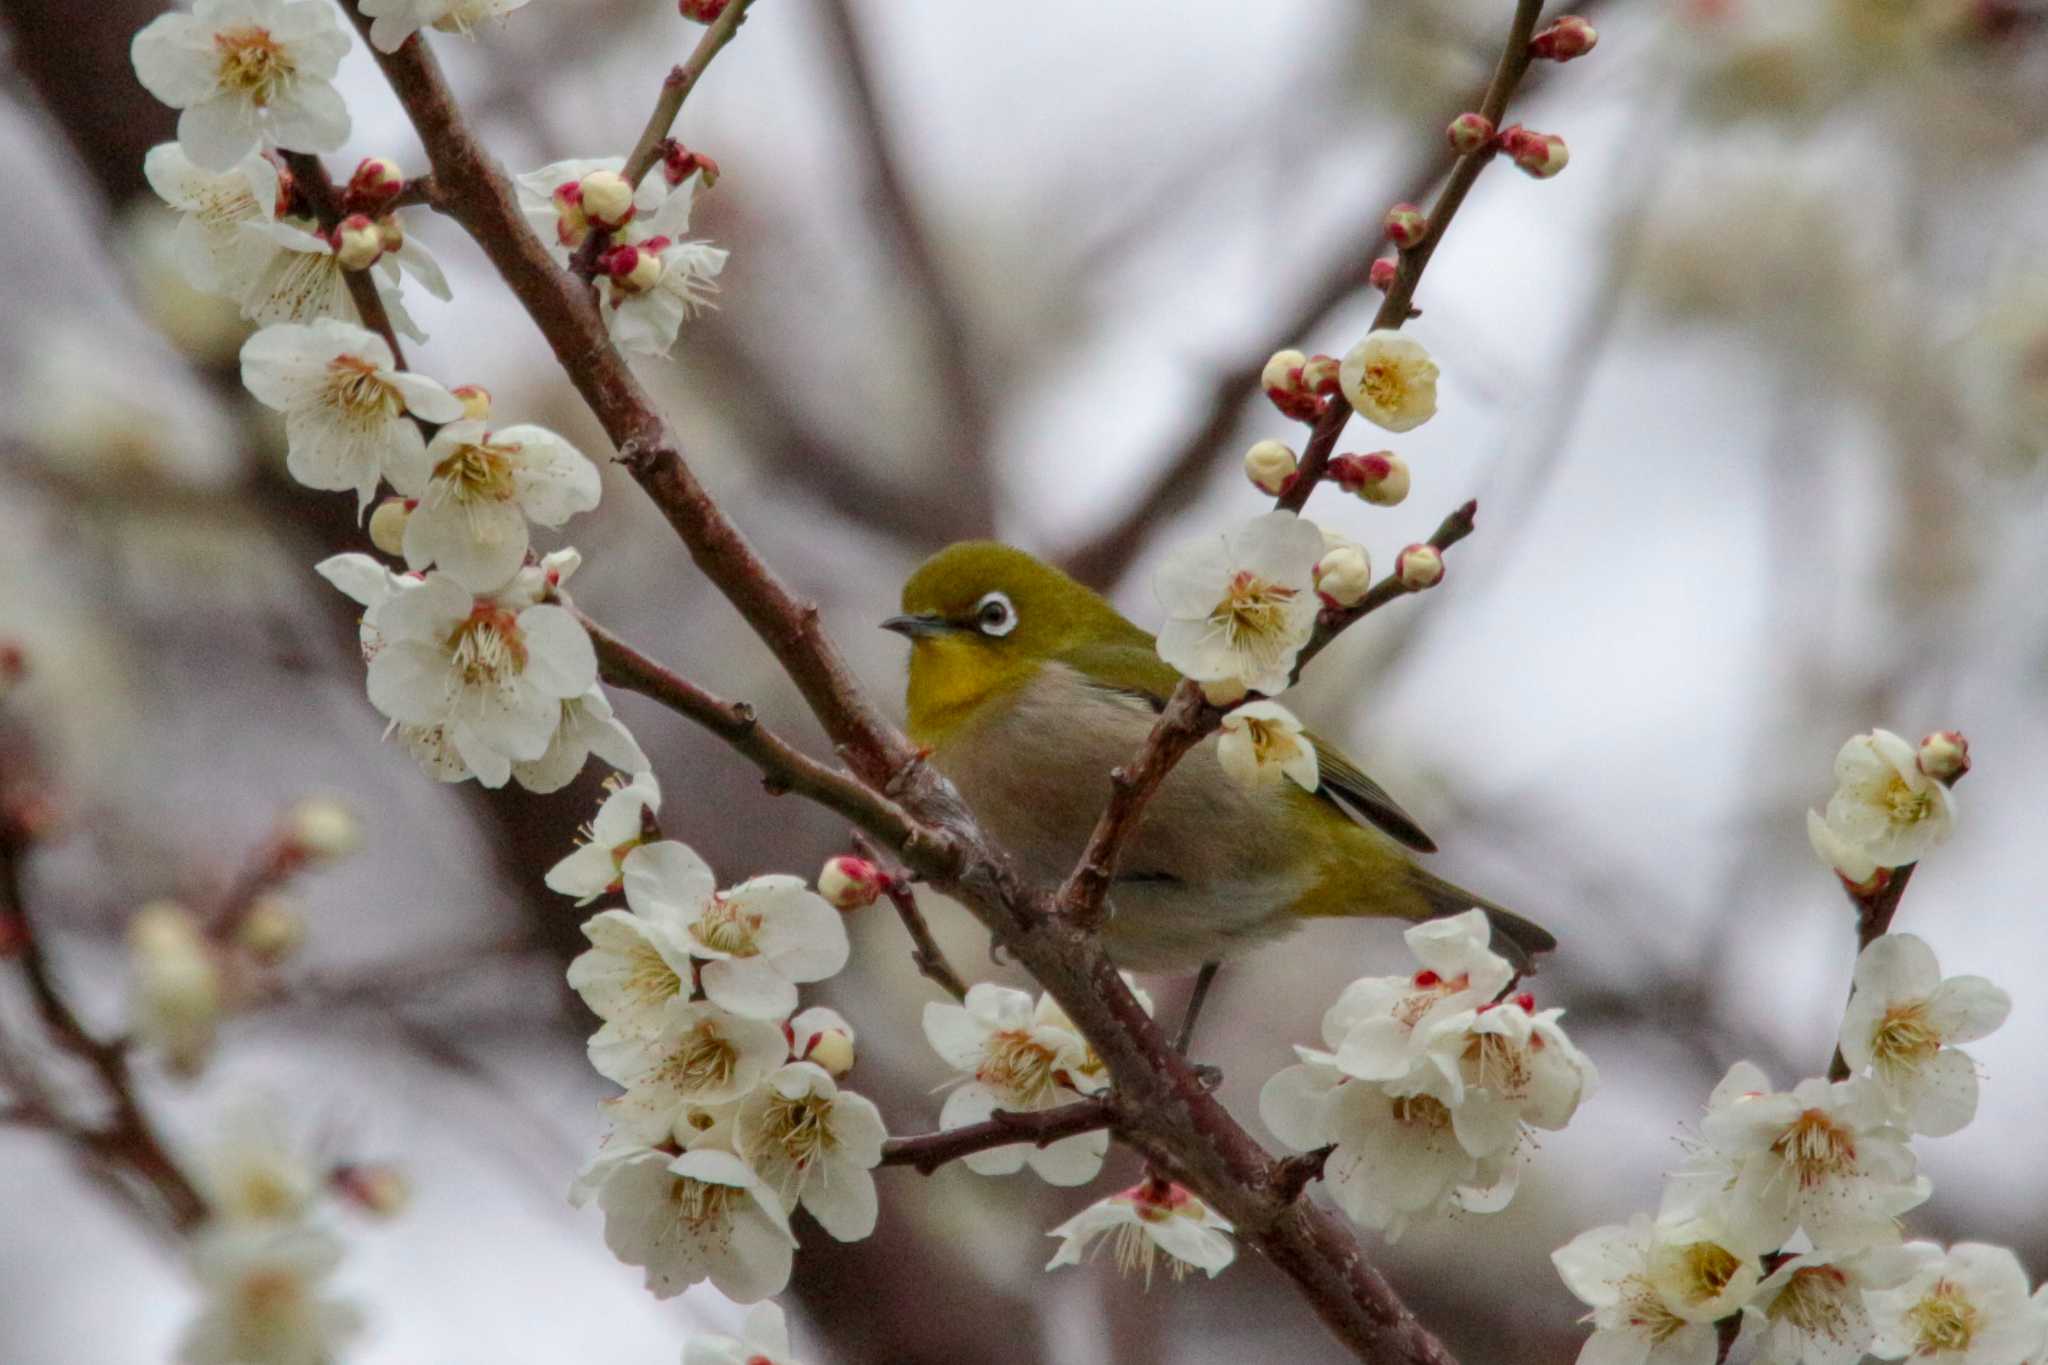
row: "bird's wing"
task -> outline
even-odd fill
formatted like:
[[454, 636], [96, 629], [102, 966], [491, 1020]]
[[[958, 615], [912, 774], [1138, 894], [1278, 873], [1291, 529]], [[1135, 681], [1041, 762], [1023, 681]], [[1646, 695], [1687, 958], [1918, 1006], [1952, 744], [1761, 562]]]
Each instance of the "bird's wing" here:
[[[1322, 738], [1310, 735], [1317, 753], [1321, 783], [1317, 794], [1347, 813], [1379, 829], [1407, 847], [1423, 852], [1436, 852], [1436, 844], [1381, 786]], [[1100, 689], [1143, 699], [1155, 712], [1163, 709], [1182, 677], [1153, 651], [1148, 643], [1105, 643], [1082, 645], [1058, 656]]]

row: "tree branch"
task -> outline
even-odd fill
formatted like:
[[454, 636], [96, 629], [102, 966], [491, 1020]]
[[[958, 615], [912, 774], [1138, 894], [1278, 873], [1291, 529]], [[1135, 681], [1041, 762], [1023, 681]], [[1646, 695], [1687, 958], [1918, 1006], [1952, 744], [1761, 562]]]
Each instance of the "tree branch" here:
[[[884, 893], [896, 911], [913, 944], [912, 958], [921, 973], [958, 1001], [964, 1000], [968, 990], [965, 982], [953, 969], [933, 935], [916, 899], [908, 876], [895, 868], [882, 868], [885, 878]], [[863, 835], [856, 833], [852, 840], [862, 857], [880, 866], [886, 860], [876, 846]]]
[[1027, 1142], [1041, 1149], [1066, 1138], [1115, 1126], [1119, 1119], [1113, 1106], [1100, 1098], [1085, 1098], [1048, 1110], [1031, 1112], [995, 1111], [989, 1121], [922, 1136], [889, 1139], [884, 1145], [881, 1166], [909, 1166], [927, 1176], [949, 1162], [986, 1151]]
[[701, 79], [713, 59], [730, 42], [745, 21], [752, 0], [731, 0], [719, 17], [708, 26], [690, 56], [667, 74], [651, 115], [626, 160], [622, 176], [635, 187], [662, 156], [664, 144], [686, 99]]
[[[342, 219], [341, 202], [322, 158], [313, 154], [287, 151], [281, 153], [292, 175], [295, 188], [301, 192], [322, 230], [332, 232]], [[343, 269], [343, 278], [363, 325], [381, 336], [390, 348], [397, 368], [409, 369], [401, 345], [369, 269], [355, 270]]]

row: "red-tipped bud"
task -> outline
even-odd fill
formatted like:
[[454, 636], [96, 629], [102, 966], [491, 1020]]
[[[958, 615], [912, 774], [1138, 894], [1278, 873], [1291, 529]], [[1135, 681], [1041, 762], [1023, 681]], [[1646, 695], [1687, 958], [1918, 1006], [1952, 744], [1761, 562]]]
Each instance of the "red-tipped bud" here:
[[1373, 261], [1369, 269], [1369, 283], [1384, 293], [1392, 287], [1398, 271], [1398, 263], [1392, 258], [1378, 258]]
[[1244, 470], [1248, 479], [1263, 492], [1273, 496], [1280, 496], [1293, 484], [1298, 468], [1298, 460], [1295, 452], [1283, 442], [1268, 439], [1257, 442], [1247, 451], [1244, 460]]
[[873, 904], [888, 887], [890, 878], [876, 864], [865, 859], [849, 856], [839, 856], [828, 860], [823, 866], [817, 881], [818, 892], [827, 902], [843, 912], [852, 912]]
[[636, 294], [651, 288], [660, 278], [664, 266], [657, 252], [646, 248], [652, 243], [638, 245], [621, 245], [605, 253], [600, 262], [601, 267], [610, 277], [615, 288], [625, 293]]
[[1360, 465], [1356, 487], [1349, 490], [1370, 504], [1381, 506], [1396, 506], [1405, 499], [1410, 489], [1411, 479], [1407, 462], [1391, 451], [1381, 451], [1357, 458]]
[[364, 270], [376, 262], [384, 253], [383, 236], [377, 224], [365, 214], [353, 214], [342, 220], [334, 230], [333, 237], [337, 262], [346, 270]]
[[1371, 570], [1368, 555], [1361, 545], [1346, 543], [1329, 548], [1313, 569], [1314, 585], [1324, 605], [1336, 609], [1346, 609], [1356, 605], [1367, 595], [1371, 586]]
[[1547, 179], [1557, 175], [1569, 162], [1569, 151], [1563, 139], [1557, 135], [1538, 133], [1518, 125], [1512, 125], [1500, 134], [1500, 144], [1520, 169], [1534, 178]]
[[1465, 112], [1453, 119], [1446, 130], [1450, 146], [1460, 155], [1466, 155], [1483, 150], [1492, 144], [1496, 135], [1496, 127], [1493, 121], [1478, 112]]
[[1534, 36], [1530, 43], [1530, 53], [1537, 59], [1565, 62], [1584, 55], [1594, 49], [1598, 39], [1597, 29], [1580, 16], [1567, 15], [1560, 17], [1548, 27]]
[[380, 502], [369, 517], [368, 532], [373, 545], [381, 552], [394, 557], [402, 557], [405, 527], [417, 501], [400, 497], [390, 497]]
[[622, 227], [635, 216], [634, 189], [619, 172], [600, 170], [583, 177], [580, 183], [580, 207], [591, 224], [610, 229]]
[[579, 247], [588, 236], [591, 224], [582, 207], [582, 193], [580, 183], [569, 182], [559, 186], [553, 191], [552, 198], [557, 217], [556, 226], [558, 241], [562, 246], [572, 249]]
[[678, 186], [693, 173], [700, 175], [702, 187], [708, 189], [715, 185], [720, 173], [717, 161], [709, 156], [686, 148], [676, 139], [670, 138], [663, 143], [663, 164], [665, 177], [670, 187]]
[[1340, 375], [1341, 363], [1336, 357], [1318, 354], [1309, 358], [1302, 369], [1302, 386], [1318, 396], [1333, 396], [1341, 391]]
[[1918, 750], [1917, 765], [1924, 774], [1949, 786], [1970, 770], [1969, 744], [1965, 736], [1956, 730], [1931, 733], [1922, 740]]
[[725, 10], [729, 0], [678, 0], [679, 12], [684, 18], [698, 23], [709, 24], [717, 20]]
[[1511, 997], [1511, 1002], [1526, 1013], [1535, 1013], [1536, 1003], [1533, 994], [1528, 992], [1523, 992]]
[[397, 252], [403, 247], [405, 239], [404, 229], [396, 214], [385, 214], [377, 223], [382, 248], [385, 253]]
[[403, 190], [405, 181], [403, 174], [397, 165], [390, 159], [372, 156], [360, 161], [344, 190], [344, 207], [353, 212], [373, 212], [385, 206]]
[[1435, 547], [1421, 542], [1404, 548], [1396, 558], [1395, 575], [1405, 588], [1411, 591], [1420, 591], [1433, 587], [1441, 581], [1444, 571], [1441, 554]]
[[492, 398], [488, 390], [481, 385], [465, 384], [450, 391], [462, 403], [466, 420], [487, 421], [491, 412]]
[[1397, 203], [1386, 214], [1384, 220], [1384, 230], [1386, 238], [1397, 246], [1403, 248], [1411, 247], [1421, 240], [1427, 228], [1427, 220], [1421, 209], [1412, 203]]
[[1282, 414], [1297, 420], [1311, 421], [1321, 414], [1323, 403], [1304, 382], [1303, 373], [1309, 359], [1301, 351], [1289, 349], [1274, 353], [1262, 371], [1261, 384], [1268, 397]]

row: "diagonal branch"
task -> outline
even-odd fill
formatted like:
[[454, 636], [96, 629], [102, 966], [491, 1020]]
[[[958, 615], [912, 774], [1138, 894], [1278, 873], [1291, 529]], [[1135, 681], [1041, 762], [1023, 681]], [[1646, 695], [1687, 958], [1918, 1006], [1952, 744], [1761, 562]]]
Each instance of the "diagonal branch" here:
[[[895, 910], [913, 944], [912, 960], [922, 974], [958, 1001], [964, 1001], [968, 990], [967, 985], [950, 964], [934, 936], [917, 902], [908, 876], [890, 867], [884, 870], [884, 894]], [[880, 851], [865, 836], [855, 833], [853, 843], [863, 858], [878, 865], [883, 861]]]
[[998, 1110], [985, 1122], [922, 1136], [890, 1139], [883, 1145], [882, 1166], [908, 1166], [927, 1176], [943, 1165], [974, 1154], [1024, 1142], [1043, 1148], [1067, 1138], [1115, 1126], [1119, 1119], [1114, 1107], [1100, 1098], [1088, 1098], [1043, 1111], [1021, 1112]]

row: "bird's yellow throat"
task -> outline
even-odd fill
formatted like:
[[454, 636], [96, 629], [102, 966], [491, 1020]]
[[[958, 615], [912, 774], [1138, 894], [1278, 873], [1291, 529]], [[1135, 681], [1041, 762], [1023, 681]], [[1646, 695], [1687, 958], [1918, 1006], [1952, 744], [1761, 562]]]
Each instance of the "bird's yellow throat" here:
[[917, 639], [911, 652], [907, 693], [908, 729], [915, 742], [931, 748], [941, 747], [979, 712], [981, 707], [1023, 687], [1040, 667], [1040, 661], [991, 650], [970, 634]]

